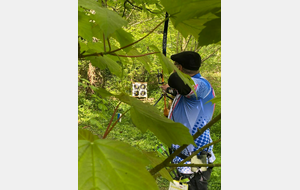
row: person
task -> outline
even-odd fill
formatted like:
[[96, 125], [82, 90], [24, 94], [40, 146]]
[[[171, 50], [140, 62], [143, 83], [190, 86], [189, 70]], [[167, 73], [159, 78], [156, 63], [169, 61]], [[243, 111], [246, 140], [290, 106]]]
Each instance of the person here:
[[[186, 127], [188, 128], [191, 135], [193, 135], [211, 120], [215, 109], [215, 105], [208, 101], [215, 97], [214, 91], [210, 83], [206, 79], [202, 77], [199, 71], [201, 64], [201, 57], [198, 53], [191, 51], [186, 51], [172, 55], [171, 58], [174, 62], [175, 66], [182, 72], [190, 76], [195, 83], [194, 88], [196, 95], [191, 88], [183, 82], [176, 71], [171, 74], [168, 80], [168, 84], [164, 84], [159, 87], [166, 92], [175, 96], [169, 112], [168, 118], [176, 122], [182, 123]], [[195, 176], [194, 179], [190, 179], [189, 186], [189, 190], [198, 189], [207, 189], [207, 181], [210, 177], [212, 168], [203, 167], [199, 168], [183, 167], [177, 167], [177, 170], [182, 178], [191, 178], [192, 175]], [[212, 142], [209, 129], [208, 129], [194, 141], [197, 147], [190, 145], [171, 161], [176, 164], [179, 163], [198, 149]], [[213, 149], [213, 144], [210, 147], [203, 150], [192, 158], [192, 162], [190, 161], [185, 162], [185, 164], [198, 163], [213, 163], [215, 159], [212, 149]], [[173, 144], [170, 148], [171, 152], [173, 152], [180, 147], [177, 145]], [[205, 155], [205, 160], [203, 160], [203, 155]], [[200, 174], [202, 175], [195, 175]]]

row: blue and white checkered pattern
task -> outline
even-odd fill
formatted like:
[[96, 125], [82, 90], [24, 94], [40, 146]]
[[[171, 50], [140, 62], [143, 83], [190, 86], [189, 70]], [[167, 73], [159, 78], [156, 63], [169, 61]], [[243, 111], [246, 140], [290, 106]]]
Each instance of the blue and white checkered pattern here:
[[[210, 131], [208, 128], [205, 132], [196, 139], [195, 140], [195, 145], [196, 143], [197, 147], [190, 145], [188, 146], [193, 146], [193, 152], [206, 145], [212, 142], [212, 140], [210, 136]], [[201, 116], [200, 117], [195, 123], [195, 124], [192, 129], [192, 135], [194, 135], [197, 131], [197, 130], [202, 128], [204, 126], [210, 121], [206, 120], [208, 119]], [[188, 174], [192, 174], [191, 167], [177, 167], [178, 171], [181, 173]], [[177, 156], [173, 159], [173, 163], [177, 164], [181, 162], [183, 159]], [[191, 155], [191, 151], [190, 153], [187, 149], [184, 149], [181, 153], [187, 156]], [[208, 148], [204, 149], [204, 150], [212, 153], [213, 145], [212, 145], [207, 149]], [[179, 148], [181, 146], [177, 145], [172, 145], [172, 149], [175, 150]], [[214, 161], [215, 159], [214, 155], [213, 155], [210, 161]], [[190, 163], [192, 162], [188, 161], [183, 164], [192, 164]], [[197, 154], [200, 155], [201, 151]]]
[[[205, 79], [199, 73], [191, 78], [195, 81], [195, 89], [197, 93], [197, 97], [193, 92], [185, 96], [179, 94], [174, 98], [173, 102], [168, 118], [172, 119], [173, 121], [181, 123], [188, 128], [190, 133], [193, 135], [198, 131], [196, 130], [203, 128], [211, 119], [213, 115], [214, 109], [214, 104], [210, 103], [206, 103], [210, 100], [215, 97], [213, 89], [208, 81]], [[184, 150], [182, 152], [183, 155], [188, 156], [193, 152], [206, 145], [212, 142], [210, 135], [210, 130], [208, 129], [194, 141], [197, 147], [190, 145]], [[193, 173], [190, 167], [177, 167], [178, 171], [182, 173], [189, 174]], [[203, 150], [213, 154], [209, 160], [212, 163], [215, 159], [215, 157], [212, 150], [214, 146], [210, 146], [210, 147]], [[174, 164], [180, 163], [183, 159], [179, 157], [175, 157], [173, 160]], [[179, 145], [172, 145], [172, 149], [175, 150], [179, 148]], [[185, 164], [191, 163], [189, 160]], [[200, 155], [201, 151], [197, 154]]]

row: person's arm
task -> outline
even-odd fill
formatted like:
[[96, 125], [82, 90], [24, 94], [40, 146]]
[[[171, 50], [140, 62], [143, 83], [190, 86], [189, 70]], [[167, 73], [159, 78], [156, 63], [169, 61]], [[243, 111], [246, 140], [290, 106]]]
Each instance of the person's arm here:
[[[168, 80], [168, 82], [169, 90], [167, 86], [166, 92], [170, 91], [171, 90], [175, 89], [177, 90], [179, 94], [183, 95], [187, 95], [188, 94], [191, 92], [191, 88], [186, 84], [184, 84], [184, 83], [180, 77], [178, 76], [177, 72], [175, 72], [171, 74]], [[174, 89], [171, 89], [172, 88]]]

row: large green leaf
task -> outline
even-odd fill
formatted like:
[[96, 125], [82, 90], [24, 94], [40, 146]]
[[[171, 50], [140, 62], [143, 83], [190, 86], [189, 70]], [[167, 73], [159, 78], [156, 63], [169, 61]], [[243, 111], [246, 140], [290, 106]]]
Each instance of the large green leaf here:
[[221, 0], [197, 0], [199, 1], [194, 1], [185, 5], [186, 6], [181, 6], [181, 11], [176, 15], [176, 19], [175, 26], [177, 26], [177, 25], [185, 20], [202, 17], [202, 16], [207, 14], [211, 12], [214, 13], [215, 13], [221, 9]]
[[161, 0], [161, 2], [165, 8], [168, 13], [172, 15], [171, 20], [176, 29], [185, 37], [186, 37], [190, 34], [197, 38], [199, 42], [199, 46], [202, 45], [206, 45], [219, 42], [221, 39], [221, 34], [220, 32], [221, 24], [220, 20], [216, 18], [221, 16], [221, 0], [185, 0], [187, 1], [175, 0], [171, 1], [165, 0]]
[[93, 36], [91, 28], [92, 28], [92, 24], [90, 21], [89, 23], [90, 17], [85, 14], [84, 12], [79, 12], [78, 10], [78, 35], [89, 41], [92, 41], [92, 38]]
[[[157, 156], [156, 152], [149, 152], [143, 151], [143, 153], [151, 163], [152, 166], [154, 167], [159, 164], [163, 162], [165, 160]], [[172, 183], [173, 179], [169, 173], [166, 169], [167, 168], [164, 168], [159, 171], [160, 175]]]
[[90, 131], [83, 129], [78, 129], [78, 140], [87, 140], [93, 142], [95, 140], [100, 139], [95, 135], [93, 135]]
[[123, 93], [119, 95], [114, 95], [106, 91], [105, 89], [99, 88], [96, 92], [100, 94], [100, 95], [104, 97], [113, 96], [117, 98], [121, 101], [130, 105], [131, 105], [130, 112], [132, 121], [135, 126], [139, 128], [142, 132], [146, 132], [146, 130], [151, 130], [165, 145], [177, 144], [181, 145], [186, 144], [194, 144], [193, 138], [189, 132], [188, 128], [186, 128], [183, 124], [175, 122], [165, 117], [153, 106], [147, 103], [143, 103], [143, 102], [135, 98], [129, 96]]
[[[172, 63], [170, 59], [168, 59], [165, 55], [161, 53], [156, 53], [158, 54], [154, 54], [159, 57], [160, 62], [162, 65], [162, 67], [164, 74], [169, 74], [175, 70], [176, 66]], [[153, 48], [155, 52], [160, 52], [158, 48], [156, 46], [152, 45], [148, 47]]]
[[79, 140], [78, 147], [78, 190], [85, 190], [95, 189], [102, 190], [138, 190], [142, 189], [159, 190], [154, 179], [146, 169], [149, 162], [142, 153], [138, 151], [126, 143], [112, 140], [102, 139], [92, 141], [86, 140]]
[[94, 10], [94, 7], [98, 7], [100, 6], [100, 2], [99, 4], [96, 0], [78, 0], [78, 5], [89, 9]]
[[[218, 18], [215, 14], [209, 13], [207, 14], [202, 16], [198, 18], [194, 18], [186, 20], [177, 24], [177, 26], [175, 28], [186, 38], [189, 36], [187, 35], [192, 35], [196, 38], [198, 38], [199, 33], [205, 28], [205, 23], [213, 19]], [[175, 20], [174, 17], [173, 19], [172, 17], [171, 20], [174, 24]]]
[[[123, 29], [122, 28], [117, 30], [115, 30], [117, 31], [110, 36], [117, 40], [120, 44], [121, 47], [123, 47], [130, 44], [134, 42], [133, 36], [132, 34], [127, 32]], [[132, 47], [133, 46], [130, 46], [128, 47], [122, 50], [126, 51], [124, 52], [129, 52]]]
[[164, 6], [166, 10], [169, 14], [174, 15], [175, 22], [173, 22], [176, 27], [177, 25], [185, 20], [202, 17], [204, 15], [208, 14], [209, 12], [214, 13], [220, 11], [221, 7], [221, 0], [184, 0], [186, 1], [178, 0], [171, 0], [173, 1], [165, 0], [161, 0], [162, 5]]
[[88, 48], [87, 53], [97, 53], [102, 52], [104, 51], [104, 47], [102, 42], [101, 41], [99, 42], [89, 42], [88, 41], [87, 46], [89, 49]]
[[104, 33], [104, 34], [107, 38], [109, 36], [117, 30], [121, 28], [127, 24], [127, 21], [125, 20], [115, 12], [106, 8], [102, 8], [96, 1], [97, 0], [79, 0], [78, 2], [79, 6], [80, 6], [84, 7], [88, 9], [95, 10], [96, 13], [93, 15], [91, 15], [91, 17], [94, 21], [95, 19], [95, 24], [98, 24], [100, 28]]
[[127, 96], [126, 94], [116, 95], [119, 100], [128, 104], [132, 106], [130, 109], [131, 118], [134, 125], [139, 128], [142, 132], [146, 132], [146, 130], [151, 130], [165, 145], [177, 144], [181, 145], [186, 144], [194, 144], [193, 138], [189, 132], [188, 128], [186, 128], [183, 124], [175, 122], [165, 117], [153, 106], [147, 103], [143, 103], [143, 102], [135, 98]]
[[[147, 71], [150, 73], [151, 71], [150, 72], [150, 67], [151, 61], [150, 60], [147, 56], [144, 56], [140, 57], [136, 57], [136, 59], [142, 63]], [[139, 51], [135, 48], [131, 48], [130, 51], [129, 50], [127, 54], [131, 56], [135, 56], [140, 55]]]
[[121, 77], [122, 71], [121, 66], [115, 61], [108, 57], [104, 55], [105, 56], [94, 56], [88, 57], [85, 59], [89, 59], [93, 65], [102, 69], [105, 68], [106, 65], [112, 73], [120, 77]]
[[198, 42], [198, 46], [202, 46], [211, 44], [212, 43], [216, 43], [220, 41], [221, 41], [221, 18], [217, 18], [210, 21], [205, 24], [206, 28], [205, 28], [200, 32]]

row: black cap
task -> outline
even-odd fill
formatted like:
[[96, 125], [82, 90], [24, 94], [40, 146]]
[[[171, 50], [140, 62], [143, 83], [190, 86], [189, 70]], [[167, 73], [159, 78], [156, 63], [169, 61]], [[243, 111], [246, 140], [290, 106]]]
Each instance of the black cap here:
[[174, 61], [180, 64], [183, 68], [191, 70], [198, 70], [200, 68], [201, 64], [201, 58], [199, 54], [195, 52], [191, 51], [185, 51], [180, 53], [172, 55], [171, 58]]

